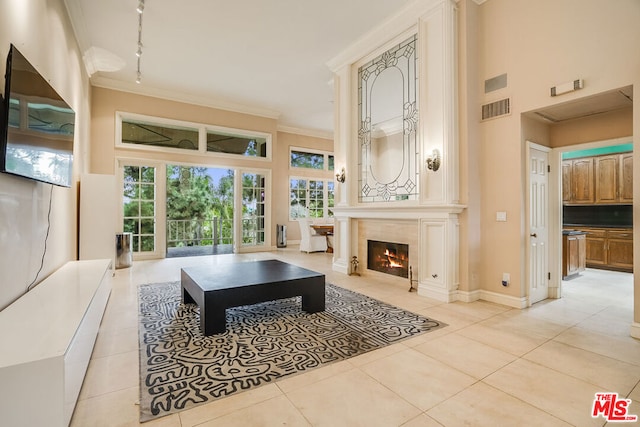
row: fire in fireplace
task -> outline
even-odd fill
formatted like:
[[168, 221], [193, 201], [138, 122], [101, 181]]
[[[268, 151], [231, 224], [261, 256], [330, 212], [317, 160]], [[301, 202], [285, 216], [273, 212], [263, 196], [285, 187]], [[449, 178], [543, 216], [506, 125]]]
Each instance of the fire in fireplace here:
[[367, 240], [367, 268], [373, 270], [405, 278], [408, 278], [409, 260], [409, 246], [405, 244]]

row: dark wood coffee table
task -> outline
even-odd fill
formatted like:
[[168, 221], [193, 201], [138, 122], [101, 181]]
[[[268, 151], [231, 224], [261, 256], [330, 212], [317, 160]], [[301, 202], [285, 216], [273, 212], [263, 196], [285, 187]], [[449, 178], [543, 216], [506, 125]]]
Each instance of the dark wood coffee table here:
[[181, 271], [182, 303], [196, 303], [200, 308], [200, 317], [201, 331], [206, 336], [226, 331], [226, 316], [224, 311], [228, 308], [253, 304], [302, 295], [302, 310], [311, 313], [325, 310], [325, 275], [276, 260], [257, 261], [182, 268]]

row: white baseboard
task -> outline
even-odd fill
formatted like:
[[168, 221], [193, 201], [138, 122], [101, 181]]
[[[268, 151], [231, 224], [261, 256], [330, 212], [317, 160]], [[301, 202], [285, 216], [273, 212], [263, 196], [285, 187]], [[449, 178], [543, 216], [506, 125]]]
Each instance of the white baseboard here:
[[458, 300], [463, 302], [467, 302], [467, 303], [476, 301], [480, 299], [481, 299], [481, 292], [480, 290], [468, 291], [462, 291], [458, 290]]
[[438, 288], [421, 283], [418, 286], [418, 295], [434, 299], [438, 301], [449, 303], [457, 301], [457, 290], [449, 290], [437, 287]]
[[515, 308], [522, 309], [528, 307], [528, 297], [515, 297], [502, 294], [494, 292], [484, 290], [480, 290], [480, 299], [486, 301], [504, 305]]
[[521, 298], [509, 296], [493, 292], [484, 290], [465, 291], [457, 290], [456, 301], [468, 303], [480, 300], [491, 302], [519, 309], [526, 308], [528, 305], [528, 301], [526, 297], [521, 297]]

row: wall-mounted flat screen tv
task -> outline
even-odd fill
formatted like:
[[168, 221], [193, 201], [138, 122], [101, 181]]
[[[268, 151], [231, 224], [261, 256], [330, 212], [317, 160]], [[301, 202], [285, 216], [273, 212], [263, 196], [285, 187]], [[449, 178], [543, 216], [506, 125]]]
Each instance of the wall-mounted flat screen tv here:
[[75, 113], [70, 107], [45, 79], [18, 50], [15, 46], [11, 45], [7, 59], [5, 85], [0, 133], [0, 171], [7, 173], [64, 187], [71, 187], [72, 177]]

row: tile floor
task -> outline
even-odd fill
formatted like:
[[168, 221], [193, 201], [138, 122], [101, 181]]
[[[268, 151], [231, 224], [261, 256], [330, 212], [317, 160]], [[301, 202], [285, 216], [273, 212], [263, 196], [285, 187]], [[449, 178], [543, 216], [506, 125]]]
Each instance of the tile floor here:
[[485, 302], [445, 304], [407, 292], [408, 287], [394, 278], [351, 277], [332, 272], [330, 254], [301, 254], [293, 246], [276, 252], [245, 255], [227, 255], [134, 262], [133, 267], [116, 271], [112, 292], [71, 425], [75, 427], [122, 426], [139, 426], [138, 389], [137, 284], [179, 280], [179, 267], [256, 259], [275, 258], [325, 273], [328, 281], [447, 323], [448, 327], [375, 351], [182, 412], [145, 423], [145, 427], [238, 426], [447, 426], [593, 426], [606, 424], [604, 419], [590, 417], [594, 394], [601, 391], [616, 392], [633, 400], [629, 413], [640, 415], [640, 342], [629, 336], [633, 307], [632, 274], [588, 270], [582, 277], [563, 283], [564, 299], [543, 301], [529, 309], [519, 310]]

